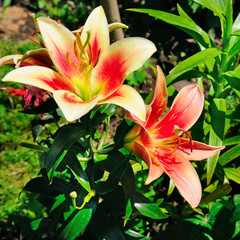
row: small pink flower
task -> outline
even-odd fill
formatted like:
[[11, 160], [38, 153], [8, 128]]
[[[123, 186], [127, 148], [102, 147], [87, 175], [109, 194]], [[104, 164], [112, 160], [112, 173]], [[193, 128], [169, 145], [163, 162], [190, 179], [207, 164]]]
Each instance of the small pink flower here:
[[210, 146], [199, 142], [193, 141], [190, 134], [187, 130], [192, 127], [199, 117], [203, 109], [204, 101], [204, 97], [200, 88], [194, 84], [184, 87], [179, 93], [175, 99], [169, 111], [161, 119], [160, 117], [164, 112], [167, 105], [167, 90], [164, 76], [160, 68], [161, 67], [157, 67], [157, 76], [155, 90], [149, 105], [146, 106], [146, 121], [144, 122], [129, 112], [128, 118], [136, 122], [134, 126], [125, 137], [125, 142], [124, 147], [146, 162], [149, 169], [148, 177], [145, 184], [147, 184], [160, 177], [165, 171], [174, 182], [181, 194], [189, 203], [193, 207], [197, 207], [201, 199], [202, 190], [199, 178], [194, 168], [188, 160], [202, 160], [214, 155], [223, 148]]
[[22, 97], [25, 102], [25, 104], [23, 108], [24, 109], [28, 108], [30, 106], [37, 106], [41, 103], [45, 101], [50, 97], [53, 95], [51, 93], [39, 88], [28, 85], [24, 85], [24, 90], [19, 89], [7, 88], [0, 88], [0, 89], [5, 90], [9, 93], [14, 96]]

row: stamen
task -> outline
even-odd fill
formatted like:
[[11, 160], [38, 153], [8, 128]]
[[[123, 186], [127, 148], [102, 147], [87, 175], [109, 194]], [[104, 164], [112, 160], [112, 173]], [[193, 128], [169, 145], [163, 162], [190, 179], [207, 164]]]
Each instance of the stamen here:
[[[184, 134], [186, 134], [188, 138], [188, 144], [189, 142], [191, 149], [191, 153], [193, 150], [193, 143], [191, 134], [183, 129], [178, 127], [179, 126], [174, 126], [175, 134], [174, 136], [167, 138], [163, 139], [156, 144], [157, 147], [170, 148], [174, 152], [170, 153], [169, 154], [169, 155], [173, 154], [176, 150], [177, 148], [183, 152], [189, 155], [190, 155], [190, 153], [184, 150], [182, 146], [183, 145], [187, 143], [182, 141], [181, 142], [182, 136]], [[182, 132], [180, 135], [179, 132], [180, 131]]]
[[99, 49], [96, 60], [93, 67], [95, 67], [97, 64], [99, 60], [101, 49]]
[[81, 33], [84, 27], [84, 25], [79, 28], [71, 32], [73, 32], [76, 36], [77, 33]]
[[79, 57], [80, 52], [77, 44], [77, 42], [75, 39], [74, 44], [74, 52], [76, 57], [80, 60]]
[[40, 30], [38, 29], [34, 31], [32, 35], [33, 36], [38, 33], [40, 33]]
[[76, 33], [76, 36], [77, 44], [80, 50], [81, 48], [82, 50], [83, 45], [81, 41], [80, 34], [78, 33]]
[[89, 65], [92, 63], [93, 55], [91, 44], [88, 42], [89, 56]]
[[40, 46], [45, 48], [45, 45], [38, 40], [30, 36], [27, 37], [30, 39], [34, 42]]
[[87, 38], [85, 42], [82, 47], [80, 54], [80, 58], [83, 60], [88, 60], [86, 61], [90, 60], [88, 58], [84, 58], [84, 56], [83, 56], [85, 52], [86, 46], [87, 46], [90, 39], [90, 31], [85, 32], [87, 33]]
[[79, 65], [77, 65], [71, 62], [69, 58], [69, 52], [67, 52], [66, 55], [66, 60], [69, 65], [75, 67], [79, 67]]

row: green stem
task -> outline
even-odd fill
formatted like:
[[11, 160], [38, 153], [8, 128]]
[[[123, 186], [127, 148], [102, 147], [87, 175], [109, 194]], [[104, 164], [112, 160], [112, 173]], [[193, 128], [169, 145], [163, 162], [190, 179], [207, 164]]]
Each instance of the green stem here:
[[97, 148], [97, 151], [101, 150], [102, 147], [104, 143], [108, 133], [109, 127], [110, 118], [109, 116], [106, 120], [106, 123], [104, 125], [104, 130], [103, 132]]
[[96, 194], [97, 193], [93, 190], [91, 190], [85, 197], [83, 202], [81, 206], [80, 207], [76, 205], [76, 203], [77, 193], [74, 191], [70, 193], [70, 197], [72, 198], [72, 203], [74, 208], [80, 210], [85, 206], [85, 204], [89, 202], [91, 198], [95, 196]]

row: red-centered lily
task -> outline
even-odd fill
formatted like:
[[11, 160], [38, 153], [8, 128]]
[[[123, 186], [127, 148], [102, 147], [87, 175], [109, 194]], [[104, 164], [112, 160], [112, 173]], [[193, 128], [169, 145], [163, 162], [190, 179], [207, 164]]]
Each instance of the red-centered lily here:
[[43, 17], [37, 19], [40, 32], [49, 55], [55, 67], [55, 70], [46, 67], [38, 66], [28, 66], [14, 70], [9, 73], [4, 77], [3, 81], [9, 81], [18, 82], [35, 86], [44, 89], [53, 93], [53, 97], [68, 121], [73, 121], [90, 111], [94, 106], [107, 103], [119, 105], [137, 116], [144, 122], [146, 115], [146, 111], [144, 103], [137, 91], [130, 87], [122, 84], [127, 75], [142, 66], [145, 61], [156, 51], [154, 44], [148, 40], [143, 38], [127, 38], [116, 42], [110, 45], [109, 34], [109, 29], [106, 17], [102, 7], [98, 7], [92, 11], [85, 24], [81, 33], [76, 33], [76, 35], [62, 25], [51, 19]]
[[199, 117], [203, 109], [204, 101], [204, 97], [200, 88], [196, 84], [189, 85], [183, 88], [176, 97], [169, 111], [160, 119], [159, 119], [165, 110], [167, 103], [167, 90], [164, 76], [160, 68], [157, 66], [157, 76], [155, 88], [150, 104], [146, 106], [147, 113], [145, 122], [143, 122], [131, 113], [127, 117], [136, 122], [133, 128], [126, 134], [124, 147], [146, 162], [149, 169], [148, 177], [145, 184], [148, 184], [158, 178], [165, 172], [174, 182], [181, 194], [192, 207], [197, 207], [201, 199], [202, 188], [199, 178], [194, 168], [188, 160], [202, 160], [214, 155], [223, 148], [210, 146], [199, 142], [193, 141], [190, 134], [187, 130], [192, 127]]

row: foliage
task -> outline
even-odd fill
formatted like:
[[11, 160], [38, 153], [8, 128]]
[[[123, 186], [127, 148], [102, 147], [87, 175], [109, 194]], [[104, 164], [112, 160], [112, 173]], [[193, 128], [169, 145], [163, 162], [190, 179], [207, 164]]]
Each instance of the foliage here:
[[63, 24], [73, 30], [79, 28], [80, 24], [84, 24], [85, 20], [93, 8], [97, 6], [97, 1], [91, 1], [91, 3], [88, 2], [90, 1], [83, 0], [85, 1], [80, 1], [74, 0], [74, 1], [52, 0], [53, 1], [45, 0], [39, 0], [37, 1], [33, 0], [29, 0], [31, 8], [32, 7], [37, 12], [37, 16], [39, 16], [44, 15], [49, 16], [54, 19], [60, 20]]
[[[219, 16], [222, 28], [222, 48], [220, 49], [205, 31], [193, 21], [178, 4], [178, 11], [179, 15], [176, 15], [169, 13], [156, 10], [142, 9], [133, 9], [134, 11], [143, 12], [177, 27], [185, 32], [195, 39], [201, 51], [186, 59], [171, 70], [170, 74], [166, 78], [167, 84], [170, 85], [183, 79], [198, 78], [198, 84], [202, 86], [202, 78], [208, 79], [211, 84], [207, 101], [209, 107], [210, 115], [203, 121], [202, 125], [207, 126], [204, 135], [208, 137], [210, 145], [216, 145], [220, 146], [223, 144], [224, 136], [231, 127], [238, 119], [232, 119], [228, 114], [229, 111], [237, 112], [237, 109], [226, 109], [226, 97], [230, 94], [239, 97], [238, 82], [240, 75], [238, 75], [239, 68], [237, 66], [237, 56], [239, 52], [239, 48], [236, 47], [240, 41], [236, 30], [239, 23], [240, 15], [233, 21], [232, 8], [232, 1], [226, 1], [222, 5], [217, 1], [196, 1], [200, 4], [214, 12], [218, 16]], [[207, 167], [207, 184], [209, 184], [211, 180], [216, 167], [219, 155], [216, 155], [208, 160]], [[201, 70], [203, 65], [205, 66], [206, 72]], [[237, 171], [237, 169], [232, 171]]]
[[[227, 1], [209, 0], [196, 0], [195, 10], [206, 7], [219, 17], [222, 29], [222, 46], [218, 45], [203, 28], [196, 24], [178, 4], [178, 15], [162, 11], [146, 9], [131, 9], [132, 11], [144, 13], [173, 25], [191, 36], [197, 43], [199, 51], [174, 67], [166, 78], [170, 97], [175, 94], [172, 84], [185, 79], [197, 79], [199, 86], [203, 87], [203, 79], [210, 85], [206, 92], [205, 111], [192, 130], [193, 138], [217, 146], [226, 146], [226, 150], [221, 156], [216, 155], [205, 162], [194, 162], [203, 186], [203, 197], [199, 207], [192, 209], [174, 190], [174, 184], [164, 175], [148, 186], [144, 185], [147, 175], [146, 164], [123, 148], [123, 138], [133, 124], [123, 119], [114, 134], [109, 134], [109, 122], [122, 114], [115, 105], [107, 104], [97, 107], [74, 123], [66, 123], [53, 101], [28, 110], [24, 114], [14, 111], [9, 115], [4, 105], [0, 105], [1, 127], [4, 131], [0, 138], [6, 141], [15, 141], [15, 136], [19, 134], [24, 150], [14, 147], [7, 148], [0, 154], [15, 164], [21, 158], [20, 165], [29, 160], [24, 171], [29, 181], [22, 189], [29, 194], [29, 207], [32, 199], [36, 199], [44, 207], [45, 213], [38, 204], [39, 214], [29, 213], [35, 220], [25, 225], [22, 232], [23, 236], [38, 239], [46, 238], [51, 239], [146, 239], [150, 236], [154, 239], [211, 239], [222, 240], [226, 239], [237, 240], [240, 234], [239, 203], [240, 196], [233, 190], [240, 181], [239, 150], [240, 146], [239, 123], [239, 73], [238, 60], [240, 35], [238, 28], [240, 15], [234, 20], [231, 0]], [[59, 10], [60, 1], [36, 1], [33, 6], [47, 9], [54, 17], [65, 18], [68, 14], [68, 3], [64, 3], [63, 7]], [[150, 66], [148, 62], [144, 67], [127, 77], [127, 84], [139, 85], [147, 76], [143, 69]], [[32, 120], [32, 131], [34, 142], [24, 142], [30, 138], [25, 122]], [[11, 173], [7, 173], [9, 166], [3, 166], [1, 176], [7, 176], [2, 180], [9, 184]], [[32, 174], [36, 166], [37, 152], [41, 172]], [[43, 118], [33, 119], [27, 114], [44, 114]], [[21, 119], [21, 125], [11, 124], [16, 116]], [[9, 190], [6, 194], [8, 200], [14, 197]], [[66, 21], [75, 23], [71, 15]], [[31, 149], [27, 156], [25, 152], [27, 148]], [[79, 3], [77, 11], [83, 8]], [[27, 133], [21, 135], [20, 130]], [[17, 49], [24, 52], [22, 48]], [[231, 195], [227, 196], [232, 191]]]

